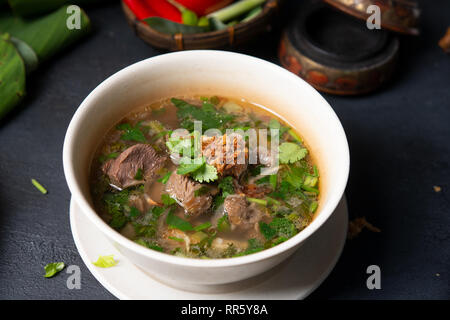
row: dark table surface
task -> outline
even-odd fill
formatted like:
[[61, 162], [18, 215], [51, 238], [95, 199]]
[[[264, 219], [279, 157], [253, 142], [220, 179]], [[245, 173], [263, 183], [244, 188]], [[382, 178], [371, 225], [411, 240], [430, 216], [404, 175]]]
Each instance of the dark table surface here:
[[[422, 36], [415, 38], [401, 38], [401, 57], [395, 78], [388, 86], [373, 94], [359, 97], [345, 97], [325, 96], [340, 118], [348, 136], [351, 155], [351, 171], [346, 193], [351, 217], [365, 216], [369, 222], [381, 229], [381, 234], [364, 231], [356, 239], [347, 241], [344, 251], [334, 270], [321, 286], [311, 295], [310, 299], [450, 299], [450, 241], [450, 58], [436, 44], [450, 23], [450, 2], [446, 0], [420, 1], [422, 8]], [[95, 28], [94, 33], [76, 46], [40, 68], [28, 81], [28, 95], [23, 103], [0, 124], [0, 299], [115, 299], [91, 275], [78, 254], [71, 234], [68, 211], [70, 196], [63, 174], [62, 153], [64, 135], [71, 118], [79, 104], [104, 79], [130, 64], [161, 53], [149, 47], [135, 36], [126, 23], [118, 3], [86, 10]], [[69, 290], [66, 286], [67, 275], [63, 273], [50, 280], [43, 277], [43, 267], [52, 260], [80, 266], [82, 273], [82, 290]], [[237, 51], [256, 56], [277, 63], [276, 52], [278, 33], [274, 32]], [[373, 263], [381, 268], [381, 290], [368, 290], [366, 286], [366, 268]], [[49, 193], [43, 196], [29, 182], [34, 177], [48, 188]], [[435, 192], [432, 186], [441, 186], [442, 192]]]

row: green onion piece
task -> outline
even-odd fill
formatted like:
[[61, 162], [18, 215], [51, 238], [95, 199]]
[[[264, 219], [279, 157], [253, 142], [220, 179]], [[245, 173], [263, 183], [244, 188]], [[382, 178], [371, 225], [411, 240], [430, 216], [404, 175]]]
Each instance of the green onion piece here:
[[205, 222], [205, 223], [199, 225], [195, 227], [194, 226], [194, 231], [200, 231], [208, 228], [212, 226], [213, 225], [209, 222]]
[[172, 173], [172, 171], [169, 171], [169, 172], [165, 174], [162, 178], [161, 178], [156, 181], [163, 183], [161, 184], [166, 184], [170, 177]]
[[289, 129], [288, 132], [297, 142], [302, 143], [303, 143], [303, 141], [293, 129]]
[[247, 22], [251, 20], [260, 14], [263, 10], [262, 6], [259, 6], [249, 11], [245, 18], [242, 19], [241, 22]]
[[208, 235], [205, 233], [201, 231], [198, 231], [191, 236], [191, 240], [195, 243], [199, 243], [208, 238]]
[[43, 194], [47, 194], [48, 191], [36, 180], [35, 179], [31, 179], [32, 184]]
[[316, 177], [310, 176], [306, 176], [306, 177], [303, 184], [305, 185], [303, 186], [311, 187], [315, 187], [318, 181], [318, 178]]
[[316, 194], [319, 194], [319, 190], [315, 188], [309, 187], [305, 185], [303, 185], [300, 187], [306, 191]]
[[209, 25], [209, 21], [207, 17], [205, 16], [198, 18], [198, 22], [197, 25], [201, 27], [208, 27]]
[[228, 219], [228, 215], [226, 214], [220, 218], [217, 223], [217, 230], [220, 232], [225, 232], [229, 231], [231, 227], [229, 222]]
[[175, 241], [180, 242], [184, 242], [184, 239], [179, 238], [177, 237], [169, 236], [168, 238]]
[[313, 173], [314, 171], [313, 176], [315, 177], [319, 177], [319, 174], [318, 169], [316, 165], [314, 165], [313, 168]]
[[241, 0], [230, 5], [224, 8], [214, 12], [206, 16], [209, 18], [214, 18], [219, 20], [223, 22], [234, 19], [247, 12], [264, 3], [266, 0]]
[[276, 189], [277, 185], [277, 175], [275, 174], [276, 175], [271, 175], [269, 179], [269, 181], [274, 191]]
[[275, 199], [270, 197], [266, 197], [267, 203], [270, 204], [274, 204], [278, 206], [279, 204], [280, 206], [280, 202]]
[[313, 213], [317, 210], [318, 206], [318, 202], [314, 201], [315, 202], [311, 202], [309, 209], [311, 213]]
[[265, 206], [267, 206], [268, 202], [266, 200], [254, 198], [246, 197], [247, 201], [259, 204]]

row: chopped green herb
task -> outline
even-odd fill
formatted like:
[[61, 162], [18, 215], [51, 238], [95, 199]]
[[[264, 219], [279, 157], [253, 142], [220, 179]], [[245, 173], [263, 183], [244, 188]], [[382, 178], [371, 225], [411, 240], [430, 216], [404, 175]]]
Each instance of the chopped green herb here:
[[288, 132], [290, 136], [294, 138], [294, 140], [300, 143], [303, 143], [303, 141], [297, 134], [293, 129], [289, 129]]
[[271, 239], [276, 236], [277, 232], [276, 230], [270, 227], [270, 225], [264, 222], [260, 222], [259, 225], [260, 230], [261, 234], [268, 240], [272, 240]]
[[137, 125], [133, 127], [128, 123], [122, 123], [124, 124], [119, 124], [116, 128], [118, 129], [116, 130], [124, 131], [124, 132], [121, 137], [122, 140], [129, 141], [133, 141], [145, 143], [146, 139], [144, 134], [141, 129], [140, 123], [136, 124]]
[[312, 202], [311, 203], [309, 209], [311, 213], [313, 213], [317, 210], [318, 206], [318, 202], [314, 201]]
[[134, 177], [135, 180], [143, 180], [143, 170], [140, 168], [138, 168]]
[[279, 159], [282, 164], [293, 163], [304, 158], [307, 154], [307, 149], [301, 147], [297, 144], [289, 142], [283, 142], [279, 147]]
[[32, 184], [43, 194], [47, 194], [48, 191], [36, 180], [35, 179], [31, 179]]
[[210, 228], [213, 225], [208, 221], [206, 222], [195, 227], [194, 226], [194, 231], [199, 231]]
[[194, 196], [197, 197], [207, 194], [210, 190], [208, 186], [204, 185], [202, 186], [198, 189], [194, 191]]
[[63, 262], [57, 262], [53, 263], [50, 263], [45, 266], [45, 273], [44, 277], [48, 278], [52, 277], [64, 269], [65, 265]]
[[214, 181], [218, 179], [218, 174], [216, 169], [213, 165], [205, 164], [204, 166], [197, 170], [191, 173], [192, 178], [197, 181], [201, 183], [205, 182], [208, 183]]
[[261, 251], [264, 249], [263, 245], [256, 239], [253, 238], [248, 240], [248, 246], [246, 250], [234, 256], [242, 256], [247, 255]]
[[174, 229], [178, 229], [182, 231], [189, 231], [194, 230], [193, 226], [187, 221], [183, 219], [180, 218], [173, 213], [173, 210], [170, 210], [167, 216], [166, 221], [166, 222], [169, 227], [170, 228]]
[[176, 200], [171, 197], [169, 196], [171, 195], [166, 194], [162, 194], [161, 196], [161, 200], [165, 206], [171, 206], [171, 205], [176, 203]]
[[297, 231], [294, 224], [288, 219], [284, 218], [274, 218], [270, 224], [268, 225], [275, 230], [278, 236], [287, 237], [285, 238], [290, 238], [295, 235]]
[[319, 190], [315, 188], [310, 187], [305, 185], [303, 185], [300, 187], [306, 191], [316, 194], [319, 194]]
[[187, 163], [183, 163], [183, 162], [178, 166], [177, 173], [183, 175], [185, 175], [193, 172], [200, 169], [201, 168], [205, 165], [205, 160], [203, 156], [202, 158], [197, 160], [198, 161], [193, 160]]
[[99, 162], [103, 163], [110, 159], [114, 159], [118, 157], [121, 154], [118, 152], [112, 152], [112, 153], [105, 155], [101, 155], [98, 160], [99, 160]]
[[256, 198], [246, 197], [247, 201], [259, 204], [265, 206], [267, 206], [268, 203], [267, 200], [260, 199]]
[[184, 242], [184, 239], [178, 238], [179, 237], [169, 236], [168, 238], [175, 241], [180, 242]]
[[230, 230], [231, 228], [228, 218], [228, 216], [229, 215], [225, 214], [220, 218], [218, 219], [217, 224], [217, 230], [221, 232], [226, 232]]
[[133, 218], [137, 217], [142, 213], [135, 207], [131, 207], [130, 210], [129, 216]]
[[135, 242], [143, 246], [156, 251], [163, 252], [164, 252], [164, 249], [158, 245], [154, 242], [151, 242], [144, 239], [139, 239], [135, 240]]
[[203, 130], [213, 129], [214, 128], [219, 129], [223, 129], [227, 123], [234, 119], [234, 116], [230, 114], [216, 110], [213, 104], [208, 102], [204, 101], [202, 107], [200, 107], [190, 104], [185, 101], [180, 99], [172, 98], [171, 101], [177, 108], [177, 115], [181, 122], [181, 126], [186, 129], [190, 131], [194, 130], [194, 120], [201, 121]]
[[169, 171], [169, 172], [165, 174], [162, 178], [158, 179], [157, 181], [162, 183], [165, 184], [166, 184], [170, 177], [172, 173], [172, 171]]
[[318, 178], [313, 176], [307, 176], [306, 175], [305, 180], [303, 183], [304, 186], [311, 187], [311, 188], [315, 187], [318, 181]]
[[273, 190], [275, 190], [277, 186], [277, 183], [278, 177], [275, 173], [274, 175], [270, 175], [269, 181], [271, 186], [272, 186]]
[[106, 256], [99, 256], [98, 260], [95, 262], [93, 262], [94, 265], [98, 267], [105, 268], [113, 267], [113, 266], [117, 265], [117, 261], [114, 259], [113, 255], [110, 255]]

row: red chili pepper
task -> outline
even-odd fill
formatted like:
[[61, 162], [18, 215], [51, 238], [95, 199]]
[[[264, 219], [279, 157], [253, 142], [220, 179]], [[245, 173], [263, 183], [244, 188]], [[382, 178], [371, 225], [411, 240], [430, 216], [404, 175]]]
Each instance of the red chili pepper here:
[[139, 20], [154, 16], [158, 16], [158, 14], [154, 11], [142, 0], [124, 0], [125, 3], [128, 7], [135, 15]]
[[203, 16], [213, 11], [215, 11], [224, 7], [234, 1], [232, 0], [175, 0], [179, 3], [189, 9], [193, 11], [199, 16]]
[[158, 16], [175, 22], [182, 23], [182, 19], [181, 12], [174, 6], [165, 0], [144, 0], [145, 4], [153, 10], [157, 15]]

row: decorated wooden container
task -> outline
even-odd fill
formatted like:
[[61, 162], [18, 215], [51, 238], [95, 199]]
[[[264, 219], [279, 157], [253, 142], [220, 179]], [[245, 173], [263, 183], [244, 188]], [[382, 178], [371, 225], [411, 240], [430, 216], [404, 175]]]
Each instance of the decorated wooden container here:
[[[281, 64], [286, 68], [304, 79], [318, 90], [332, 94], [345, 95], [353, 95], [367, 93], [377, 89], [388, 81], [394, 73], [399, 49], [399, 40], [394, 34], [385, 29], [382, 23], [382, 29], [368, 29], [362, 15], [358, 17], [354, 14], [348, 16], [348, 11], [366, 8], [371, 3], [390, 5], [399, 1], [355, 1], [351, 0], [333, 1], [308, 1], [303, 2], [296, 17], [285, 30], [280, 41], [278, 54]], [[417, 20], [413, 23], [405, 18], [402, 33], [417, 34]], [[381, 8], [381, 16], [387, 12], [392, 12], [387, 16], [392, 16], [396, 12]], [[401, 21], [393, 17], [389, 25], [393, 25], [393, 21]], [[345, 4], [346, 11], [340, 7]], [[328, 5], [329, 2], [334, 2], [333, 6]], [[384, 17], [385, 24], [388, 17]]]
[[258, 16], [246, 22], [240, 23], [222, 30], [192, 34], [184, 34], [180, 33], [173, 35], [159, 32], [152, 28], [144, 22], [139, 20], [122, 0], [122, 7], [128, 23], [134, 30], [137, 36], [152, 46], [162, 49], [166, 49], [172, 51], [196, 49], [215, 49], [238, 45], [246, 42], [258, 35], [262, 33], [270, 30], [275, 17], [278, 14], [279, 6], [282, 0], [268, 0], [264, 5], [263, 10]]

